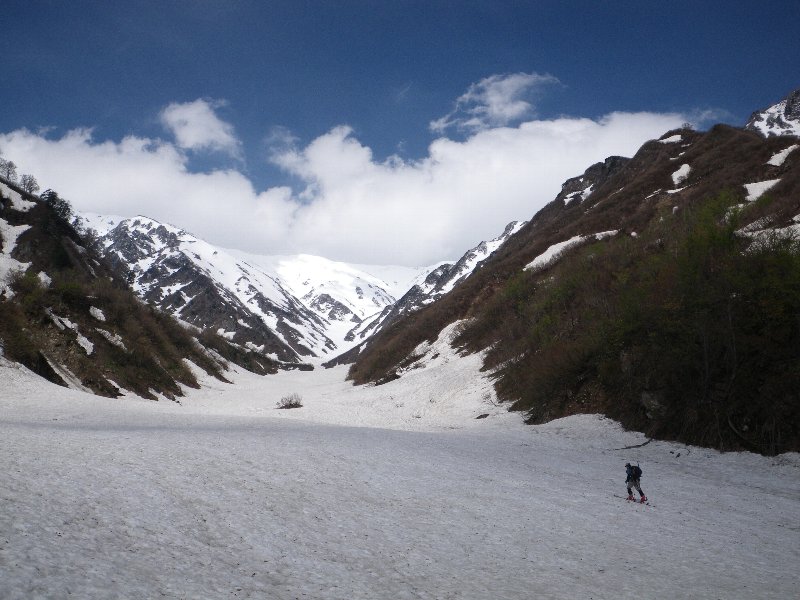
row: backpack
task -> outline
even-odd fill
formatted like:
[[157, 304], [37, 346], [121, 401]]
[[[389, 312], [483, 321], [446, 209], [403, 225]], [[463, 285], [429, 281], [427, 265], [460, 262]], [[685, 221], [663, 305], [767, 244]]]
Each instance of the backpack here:
[[642, 474], [642, 469], [637, 465], [632, 467], [632, 473], [633, 477], [637, 479], [641, 478]]

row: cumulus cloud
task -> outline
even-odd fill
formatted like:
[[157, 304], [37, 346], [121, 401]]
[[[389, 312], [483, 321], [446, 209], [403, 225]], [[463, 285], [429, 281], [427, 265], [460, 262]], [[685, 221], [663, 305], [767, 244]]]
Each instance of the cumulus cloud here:
[[214, 101], [199, 99], [192, 102], [182, 103], [171, 103], [161, 111], [160, 116], [161, 123], [174, 135], [177, 144], [181, 149], [196, 150], [209, 150], [223, 152], [235, 158], [240, 158], [240, 143], [235, 134], [233, 126], [218, 117], [215, 110], [225, 105], [224, 101]]
[[497, 236], [509, 221], [527, 219], [556, 195], [565, 179], [582, 173], [589, 165], [613, 154], [630, 155], [643, 143], [686, 121], [684, 114], [612, 113], [600, 119], [570, 118], [526, 121], [514, 126], [483, 128], [460, 142], [443, 136], [431, 143], [426, 157], [419, 160], [376, 159], [371, 149], [358, 140], [349, 126], [338, 126], [303, 146], [285, 130], [273, 131], [272, 161], [297, 179], [298, 187], [273, 187], [259, 192], [245, 175], [234, 169], [192, 172], [181, 146], [166, 141], [130, 136], [119, 141], [95, 140], [90, 129], [74, 130], [57, 139], [23, 129], [0, 135], [0, 148], [25, 171], [36, 175], [43, 187], [52, 187], [71, 201], [76, 210], [126, 216], [141, 214], [182, 227], [214, 244], [265, 254], [309, 253], [362, 264], [398, 264], [419, 266], [457, 257], [482, 240]]
[[440, 134], [451, 128], [468, 132], [474, 132], [494, 127], [505, 126], [522, 119], [534, 116], [534, 107], [531, 101], [532, 95], [546, 85], [559, 82], [554, 76], [532, 73], [517, 73], [513, 74], [496, 74], [472, 84], [467, 91], [456, 100], [453, 110], [446, 115], [430, 123], [431, 130]]
[[431, 144], [427, 158], [417, 161], [404, 161], [396, 157], [380, 162], [375, 160], [370, 149], [357, 141], [349, 127], [337, 127], [302, 148], [284, 150], [272, 160], [307, 183], [294, 197], [305, 205], [294, 214], [294, 230], [324, 254], [345, 254], [349, 260], [362, 260], [367, 257], [410, 264], [422, 264], [455, 257], [481, 240], [499, 234], [511, 219], [529, 219], [541, 207], [554, 198], [564, 180], [583, 172], [589, 165], [613, 154], [631, 155], [643, 143], [682, 123], [682, 115], [643, 113], [613, 113], [599, 120], [568, 118], [524, 122], [517, 127], [500, 127], [484, 130], [461, 142], [442, 137]]

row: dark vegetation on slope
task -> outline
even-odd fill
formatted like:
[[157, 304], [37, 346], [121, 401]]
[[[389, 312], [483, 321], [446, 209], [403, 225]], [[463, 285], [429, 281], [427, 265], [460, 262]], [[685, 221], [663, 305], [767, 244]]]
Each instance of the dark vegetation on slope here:
[[502, 331], [502, 341], [487, 353], [486, 368], [495, 369], [499, 397], [514, 401], [514, 409], [528, 411], [529, 421], [538, 423], [576, 412], [601, 412], [655, 436], [722, 448], [745, 447], [767, 453], [798, 447], [800, 414], [800, 250], [798, 240], [775, 237], [753, 246], [736, 234], [737, 218], [724, 219], [725, 212], [738, 199], [727, 193], [695, 208], [687, 208], [682, 215], [655, 222], [637, 237], [582, 247], [542, 278], [524, 272], [511, 279], [463, 332], [459, 341], [474, 351], [494, 341], [496, 331]]
[[[499, 396], [536, 423], [576, 413], [602, 412], [652, 436], [725, 449], [745, 448], [768, 454], [800, 449], [800, 250], [797, 240], [774, 237], [754, 246], [735, 230], [757, 221], [773, 227], [787, 225], [800, 210], [800, 151], [779, 167], [765, 164], [774, 153], [797, 141], [790, 138], [771, 138], [719, 125], [705, 134], [682, 129], [683, 142], [676, 144], [647, 143], [630, 161], [619, 161], [603, 174], [586, 200], [565, 205], [561, 196], [544, 208], [480, 270], [440, 301], [385, 330], [363, 351], [349, 373], [356, 383], [389, 381], [419, 342], [434, 339], [445, 325], [459, 319], [469, 319], [456, 342], [467, 352], [488, 349], [484, 365], [493, 372]], [[553, 244], [581, 235], [617, 229], [618, 236], [572, 249], [552, 267], [533, 273], [522, 268]], [[737, 211], [730, 206], [744, 202], [744, 183], [781, 178], [768, 196]], [[685, 189], [675, 194], [671, 176], [684, 162], [692, 167]]]
[[[0, 297], [0, 343], [7, 358], [21, 363], [37, 373], [59, 384], [64, 384], [64, 373], [59, 367], [66, 367], [85, 386], [97, 394], [114, 397], [120, 393], [115, 384], [147, 398], [155, 398], [154, 391], [173, 398], [182, 394], [179, 384], [197, 388], [197, 381], [183, 359], [187, 358], [207, 372], [223, 380], [220, 364], [204, 350], [193, 336], [169, 316], [139, 301], [125, 283], [114, 275], [67, 221], [68, 212], [53, 210], [55, 206], [14, 188], [36, 205], [27, 211], [16, 211], [9, 200], [0, 196], [0, 216], [11, 225], [29, 225], [29, 229], [20, 235], [12, 255], [15, 259], [31, 265], [26, 271], [13, 274], [9, 283], [13, 294]], [[91, 355], [79, 344], [79, 333], [93, 344]], [[92, 308], [102, 311], [104, 322], [91, 313]], [[44, 284], [38, 273], [45, 273], [52, 281]], [[63, 318], [76, 327], [64, 326]]]

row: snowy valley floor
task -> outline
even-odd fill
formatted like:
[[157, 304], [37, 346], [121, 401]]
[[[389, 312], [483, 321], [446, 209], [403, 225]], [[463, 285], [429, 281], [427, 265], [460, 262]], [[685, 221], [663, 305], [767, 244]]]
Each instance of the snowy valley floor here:
[[[327, 599], [502, 598], [796, 598], [800, 557], [800, 455], [769, 458], [743, 453], [724, 454], [660, 441], [621, 451], [646, 439], [598, 416], [578, 416], [532, 428], [494, 404], [490, 383], [478, 375], [478, 357], [458, 358], [443, 345], [429, 349], [430, 363], [385, 386], [355, 388], [344, 381], [344, 368], [262, 377], [233, 372], [234, 385], [207, 380], [178, 403], [132, 398], [109, 400], [53, 386], [0, 359], [0, 598], [322, 598]], [[654, 506], [631, 505], [624, 500], [624, 462], [641, 461], [644, 487]], [[291, 391], [303, 396], [303, 409], [275, 410], [276, 401]]]

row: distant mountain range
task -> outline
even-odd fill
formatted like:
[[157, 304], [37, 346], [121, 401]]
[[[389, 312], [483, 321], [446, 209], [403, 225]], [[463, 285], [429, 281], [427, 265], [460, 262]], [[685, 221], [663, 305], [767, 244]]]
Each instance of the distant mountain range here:
[[136, 293], [147, 302], [202, 330], [212, 330], [240, 347], [265, 355], [280, 363], [293, 364], [318, 358], [331, 360], [363, 342], [390, 322], [436, 300], [465, 278], [523, 224], [511, 223], [500, 237], [480, 244], [466, 253], [459, 261], [417, 269], [405, 267], [353, 265], [309, 255], [287, 256], [262, 256], [216, 247], [181, 229], [141, 216], [128, 219], [83, 213], [83, 227], [91, 232], [97, 249], [116, 272], [126, 279]]

